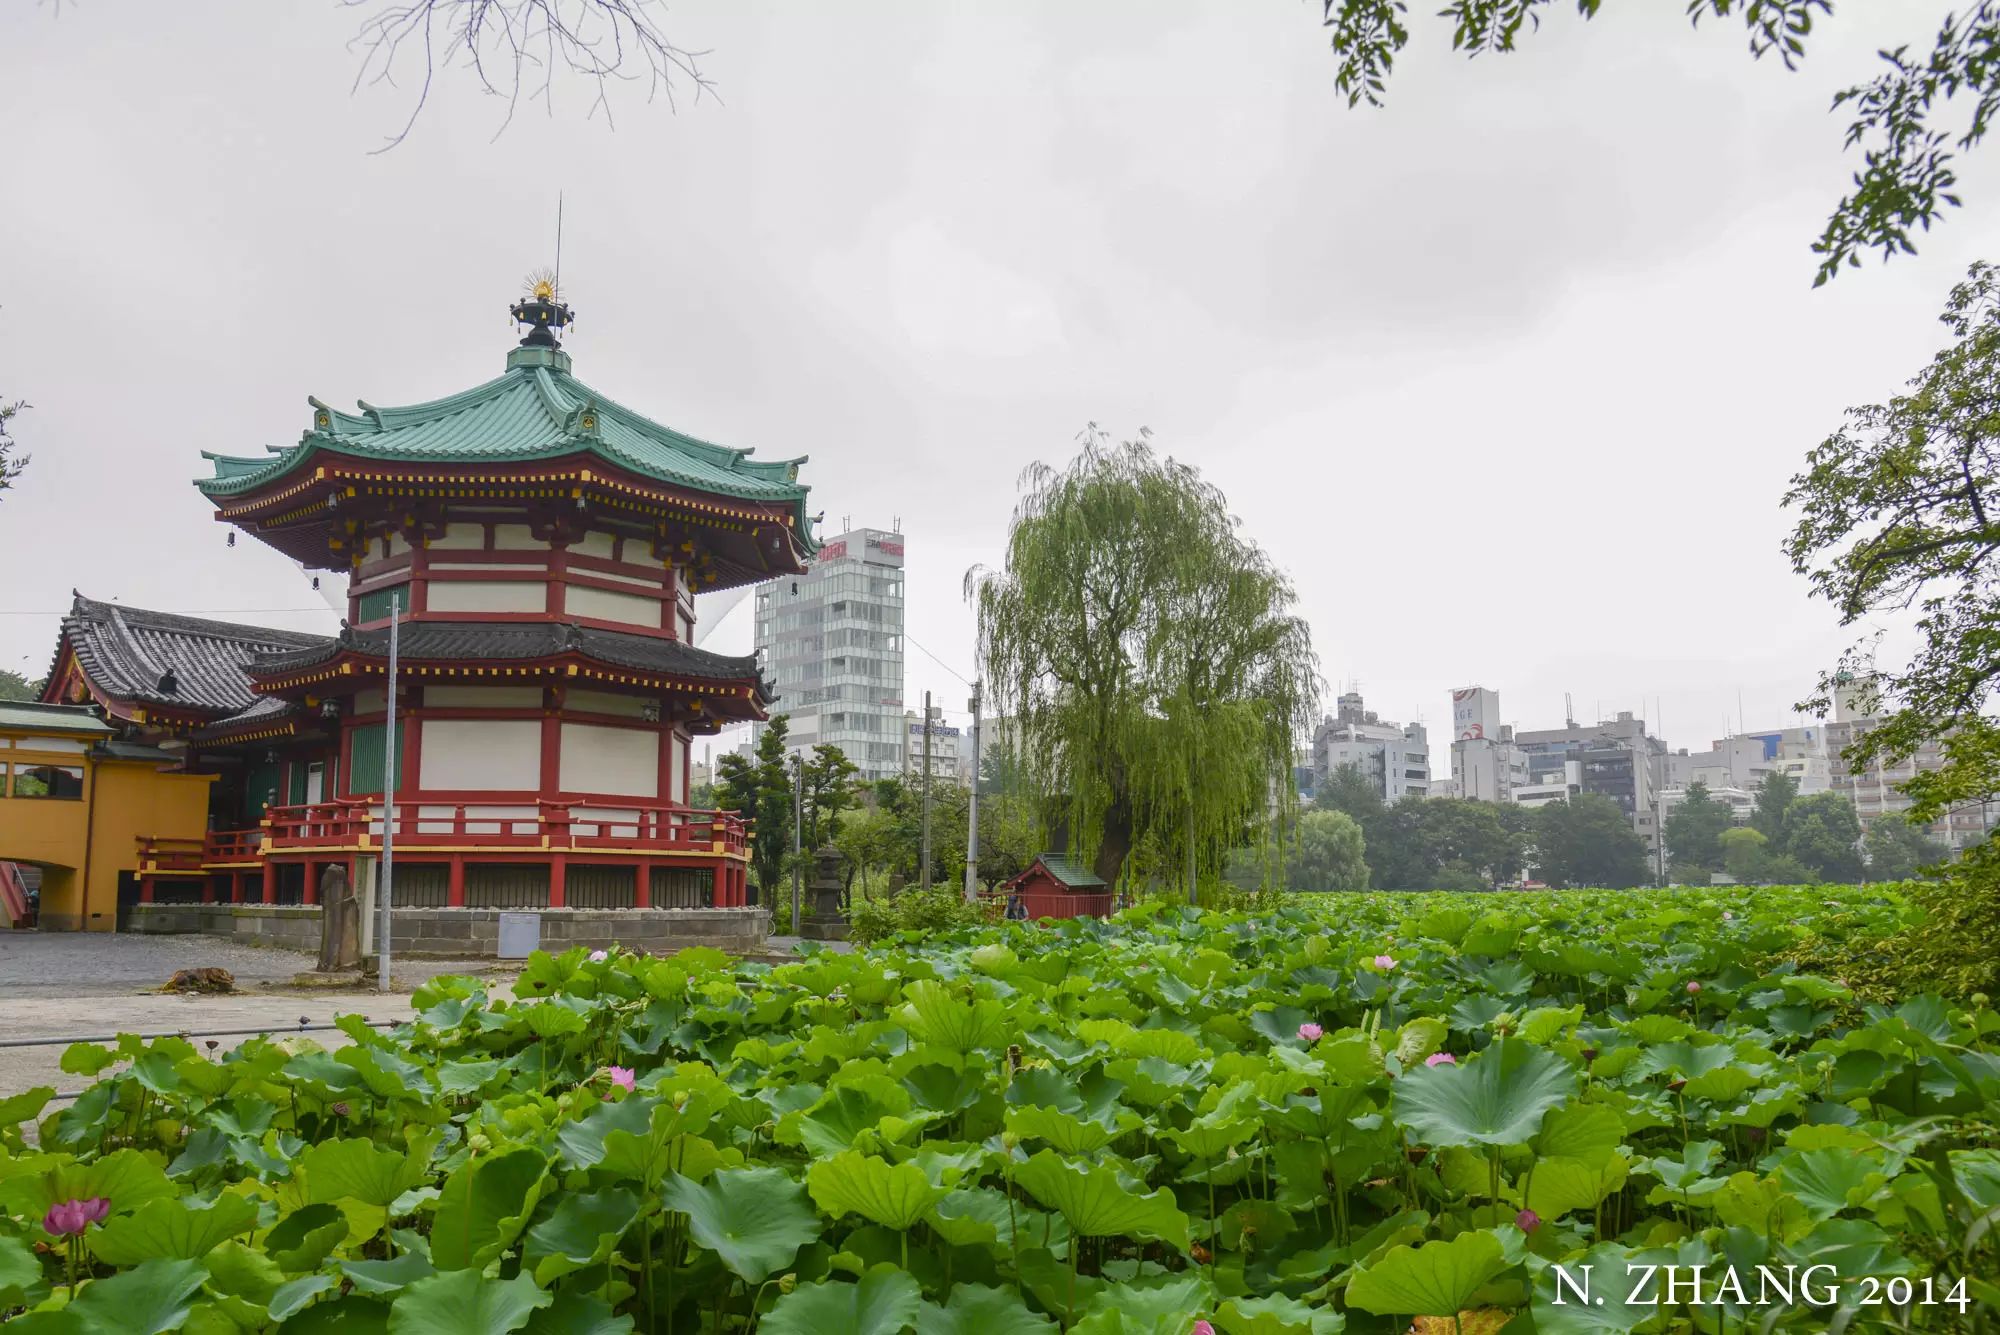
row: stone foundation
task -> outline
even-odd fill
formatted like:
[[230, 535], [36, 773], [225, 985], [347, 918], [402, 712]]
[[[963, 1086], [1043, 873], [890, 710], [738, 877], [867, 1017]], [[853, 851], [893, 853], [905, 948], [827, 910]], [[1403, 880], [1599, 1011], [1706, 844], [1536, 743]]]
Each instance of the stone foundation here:
[[[541, 919], [541, 948], [556, 954], [577, 945], [602, 950], [616, 946], [660, 955], [692, 946], [710, 946], [734, 953], [761, 951], [770, 930], [770, 910], [752, 906], [696, 909], [531, 909]], [[321, 943], [321, 909], [317, 906], [201, 904], [142, 904], [131, 907], [128, 930], [141, 933], [198, 934], [316, 953]], [[490, 958], [497, 956], [500, 909], [413, 908], [393, 910], [392, 953], [411, 956]]]

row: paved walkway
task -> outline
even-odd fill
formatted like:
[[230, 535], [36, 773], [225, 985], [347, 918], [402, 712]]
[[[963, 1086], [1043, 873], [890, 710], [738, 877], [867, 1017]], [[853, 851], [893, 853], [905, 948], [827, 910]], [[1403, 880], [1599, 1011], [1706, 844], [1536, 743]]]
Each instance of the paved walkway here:
[[[196, 1042], [211, 1033], [224, 1048], [242, 1042], [251, 1034], [215, 1031], [295, 1032], [301, 1022], [326, 1025], [344, 1013], [391, 1021], [409, 1016], [411, 991], [429, 978], [447, 973], [491, 973], [502, 983], [514, 969], [482, 960], [416, 960], [392, 962], [393, 991], [297, 988], [294, 979], [313, 968], [314, 958], [302, 952], [252, 946], [205, 937], [0, 931], [0, 1040], [97, 1037], [123, 1032], [147, 1034], [186, 1031]], [[0, 1048], [0, 1097], [43, 1084], [71, 1093], [89, 1082], [59, 1070], [63, 1044]], [[230, 970], [241, 992], [233, 995], [163, 995], [156, 990], [179, 969], [214, 966]], [[331, 1047], [347, 1043], [346, 1035], [331, 1030], [312, 1036]]]
[[[357, 1013], [372, 1019], [395, 1020], [409, 1016], [411, 991], [429, 978], [448, 973], [490, 974], [502, 985], [519, 966], [482, 959], [392, 961], [393, 992], [299, 987], [297, 977], [314, 969], [314, 958], [306, 953], [191, 935], [0, 932], [0, 1042], [37, 1038], [93, 1038], [120, 1033], [186, 1033], [197, 1042], [212, 1034], [225, 1049], [251, 1035], [216, 1031], [295, 1032], [301, 1023], [328, 1024], [339, 1015]], [[70, 1094], [89, 1082], [59, 1070], [63, 1045], [0, 1047], [0, 1097], [45, 1084]], [[157, 991], [178, 969], [221, 967], [233, 974], [240, 992], [233, 995], [168, 995]], [[799, 937], [771, 937], [767, 957], [792, 955]], [[336, 1030], [311, 1035], [331, 1048], [349, 1041]], [[837, 952], [852, 950], [848, 942], [827, 943]]]

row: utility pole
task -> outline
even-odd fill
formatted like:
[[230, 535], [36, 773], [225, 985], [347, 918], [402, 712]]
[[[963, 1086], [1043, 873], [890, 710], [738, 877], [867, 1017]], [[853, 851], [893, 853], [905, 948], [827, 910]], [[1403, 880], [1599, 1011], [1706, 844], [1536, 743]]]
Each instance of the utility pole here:
[[804, 763], [801, 753], [794, 752], [792, 756], [794, 772], [794, 826], [791, 897], [791, 934], [799, 935], [801, 924], [801, 852]]
[[391, 949], [394, 847], [396, 826], [396, 791], [399, 781], [397, 722], [397, 696], [399, 669], [399, 629], [401, 606], [401, 590], [392, 593], [392, 616], [389, 631], [389, 652], [386, 691], [384, 777], [384, 813], [381, 862], [377, 890], [379, 917], [377, 932], [378, 960], [378, 991], [384, 993], [391, 991]]
[[968, 704], [972, 715], [971, 738], [971, 788], [968, 801], [968, 839], [964, 887], [964, 900], [970, 904], [977, 899], [978, 828], [978, 788], [981, 775], [980, 758], [980, 741], [982, 686], [980, 681], [975, 680], [972, 685], [972, 695]]
[[929, 892], [932, 882], [931, 849], [931, 692], [926, 691], [924, 699], [923, 728], [922, 818], [920, 887], [925, 892]]

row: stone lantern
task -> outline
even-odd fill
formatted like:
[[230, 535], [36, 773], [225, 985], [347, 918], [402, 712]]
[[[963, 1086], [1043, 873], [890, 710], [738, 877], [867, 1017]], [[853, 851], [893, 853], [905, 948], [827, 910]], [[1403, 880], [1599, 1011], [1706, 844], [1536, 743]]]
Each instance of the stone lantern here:
[[829, 841], [814, 854], [814, 872], [808, 889], [811, 917], [801, 925], [801, 935], [810, 939], [845, 940], [849, 929], [842, 905], [844, 887], [842, 873], [844, 855]]

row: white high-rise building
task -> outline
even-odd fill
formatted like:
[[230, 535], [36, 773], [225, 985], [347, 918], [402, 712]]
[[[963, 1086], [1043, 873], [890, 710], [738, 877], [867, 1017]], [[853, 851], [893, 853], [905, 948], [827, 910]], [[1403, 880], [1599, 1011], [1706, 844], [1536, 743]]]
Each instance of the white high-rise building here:
[[1320, 784], [1337, 769], [1354, 768], [1368, 777], [1386, 803], [1407, 797], [1424, 798], [1429, 794], [1430, 776], [1427, 736], [1422, 724], [1401, 725], [1381, 720], [1374, 712], [1366, 711], [1360, 693], [1351, 691], [1338, 698], [1336, 715], [1324, 718], [1314, 733], [1313, 768]]
[[904, 689], [905, 541], [900, 531], [854, 529], [823, 542], [818, 557], [805, 575], [774, 580], [757, 588], [755, 642], [762, 666], [778, 692], [770, 713], [789, 715], [788, 751], [807, 754], [821, 742], [838, 746], [867, 781], [901, 774], [905, 749]]
[[[930, 729], [930, 769], [934, 781], [966, 782], [961, 777], [961, 755], [969, 755], [969, 739], [964, 738], [960, 728], [943, 723], [934, 705]], [[905, 711], [903, 774], [914, 781], [923, 773], [925, 753], [924, 722], [917, 710]]]

